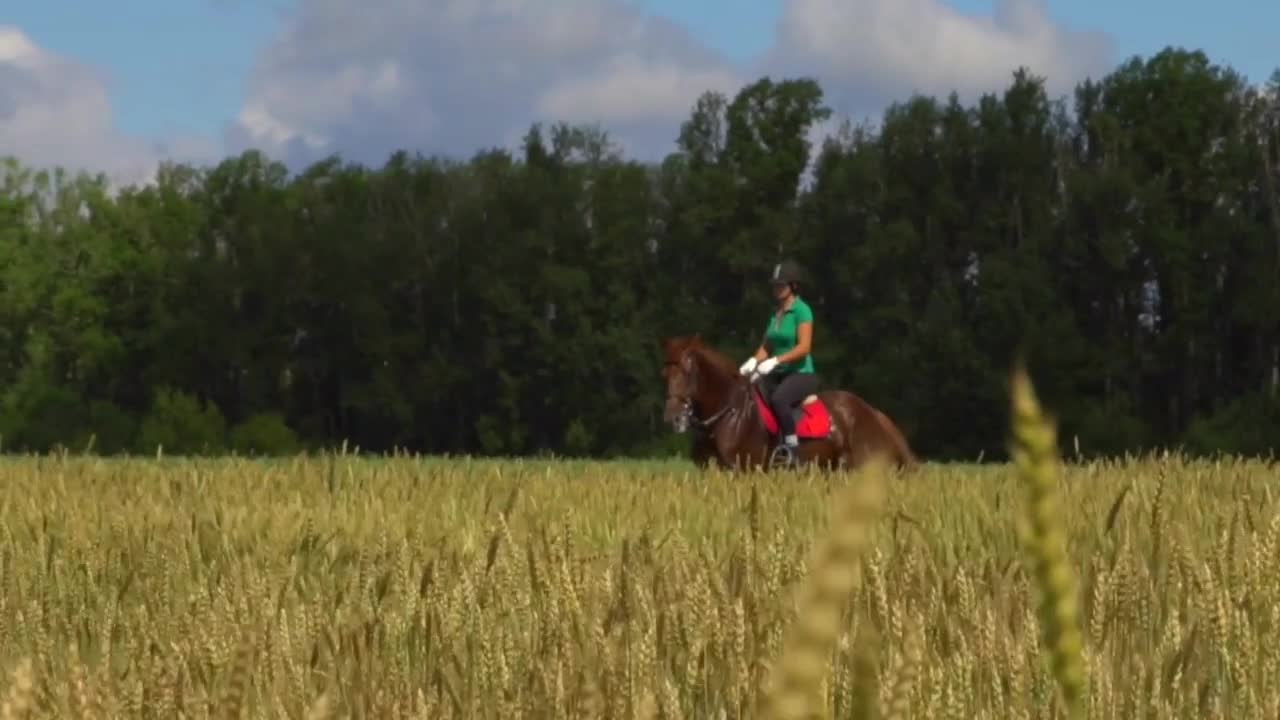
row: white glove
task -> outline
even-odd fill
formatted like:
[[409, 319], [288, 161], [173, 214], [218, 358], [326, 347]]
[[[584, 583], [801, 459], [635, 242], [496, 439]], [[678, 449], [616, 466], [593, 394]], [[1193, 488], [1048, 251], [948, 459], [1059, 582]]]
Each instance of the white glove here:
[[779, 363], [776, 357], [770, 357], [756, 365], [756, 372], [762, 376], [770, 374], [776, 367]]
[[757, 359], [753, 355], [741, 365], [739, 370], [741, 375], [746, 376], [750, 375], [756, 368], [758, 363]]

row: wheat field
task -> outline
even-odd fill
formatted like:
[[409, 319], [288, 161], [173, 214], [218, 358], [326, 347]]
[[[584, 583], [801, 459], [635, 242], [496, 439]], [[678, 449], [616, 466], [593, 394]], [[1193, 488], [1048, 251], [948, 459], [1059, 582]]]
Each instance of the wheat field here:
[[1280, 469], [1260, 461], [1200, 461], [1167, 456], [1102, 463], [1055, 463], [1052, 426], [1040, 418], [1029, 386], [1015, 385], [1014, 463], [1004, 466], [928, 465], [902, 476], [875, 468], [839, 476], [702, 474], [683, 463], [504, 462], [326, 455], [280, 460], [99, 459], [70, 456], [10, 459], [0, 462], [0, 668], [5, 674], [2, 717], [129, 718], [639, 718], [874, 717], [957, 718], [1280, 718], [1280, 628], [1280, 509], [1274, 488]]

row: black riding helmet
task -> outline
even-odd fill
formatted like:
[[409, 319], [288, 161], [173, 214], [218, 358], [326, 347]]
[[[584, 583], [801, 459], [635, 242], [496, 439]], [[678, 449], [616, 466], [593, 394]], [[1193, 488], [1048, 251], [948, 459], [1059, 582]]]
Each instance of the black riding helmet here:
[[791, 260], [785, 260], [780, 263], [775, 265], [771, 271], [770, 280], [771, 285], [777, 285], [784, 284], [789, 285], [794, 289], [800, 282], [802, 278], [802, 271], [798, 264]]

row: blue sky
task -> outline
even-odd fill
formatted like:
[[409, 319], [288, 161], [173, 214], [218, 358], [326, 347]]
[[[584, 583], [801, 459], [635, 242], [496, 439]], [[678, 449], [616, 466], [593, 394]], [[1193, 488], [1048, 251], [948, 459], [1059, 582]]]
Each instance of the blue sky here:
[[243, 96], [243, 80], [248, 76], [256, 49], [264, 45], [277, 25], [273, 4], [259, 0], [131, 0], [115, 3], [92, 4], [95, 9], [87, 12], [86, 0], [40, 0], [36, 2], [13, 2], [0, 16], [0, 22], [14, 23], [41, 47], [79, 60], [104, 72], [117, 121], [124, 131], [145, 135], [178, 134], [215, 134], [235, 113]]
[[[338, 143], [369, 144], [380, 131], [409, 143], [429, 135], [392, 116], [422, 106], [424, 125], [445, 123], [442, 103], [428, 104], [425, 98], [445, 81], [423, 69], [425, 51], [413, 47], [444, 42], [422, 24], [422, 42], [406, 31], [386, 43], [401, 48], [384, 69], [387, 87], [399, 87], [396, 109], [374, 110], [367, 126], [357, 126], [353, 109], [341, 120], [317, 98], [299, 99], [307, 92], [322, 93], [332, 79], [315, 68], [332, 66], [343, 56], [322, 53], [318, 46], [331, 42], [364, 59], [365, 83], [373, 83], [371, 52], [379, 43], [372, 34], [365, 49], [348, 39], [334, 40], [347, 23], [363, 22], [375, 33], [369, 17], [334, 21], [336, 3], [313, 0], [309, 23], [298, 22], [299, 32], [318, 32], [288, 52], [268, 53], [281, 29], [302, 12], [296, 5], [309, 0], [135, 0], [105, 4], [73, 0], [43, 0], [11, 3], [0, 16], [0, 25], [13, 25], [41, 50], [84, 65], [105, 85], [114, 131], [140, 141], [199, 137], [222, 148], [232, 126], [248, 107], [258, 107], [267, 120], [245, 125], [241, 138], [266, 138], [264, 127], [279, 125], [281, 138], [316, 137], [316, 147], [344, 147]], [[1280, 22], [1280, 3], [1248, 3], [1242, 0], [1180, 5], [1143, 0], [1119, 2], [1046, 0], [1050, 21], [1073, 29], [1106, 33], [1118, 60], [1136, 53], [1149, 54], [1168, 44], [1202, 48], [1216, 61], [1230, 64], [1256, 82], [1263, 82], [1280, 62], [1280, 46], [1273, 41]], [[779, 24], [786, 6], [785, 0], [632, 0], [632, 5], [677, 21], [700, 46], [723, 53], [730, 62], [746, 67], [779, 43]], [[596, 88], [593, 105], [566, 90], [556, 95], [549, 84], [543, 94], [505, 109], [517, 114], [542, 108], [590, 108], [627, 131], [627, 122], [599, 109], [603, 90]], [[937, 2], [978, 18], [994, 13], [995, 0], [900, 0], [917, 8]], [[892, 96], [894, 84], [925, 76], [903, 71], [849, 93], [848, 97]], [[674, 57], [694, 57], [693, 52], [667, 35], [651, 34], [645, 42], [650, 46], [670, 41]], [[698, 60], [707, 84], [737, 70]], [[836, 82], [853, 83], [858, 72], [847, 60], [832, 72]], [[504, 134], [492, 142], [506, 141], [521, 121], [486, 129]], [[816, 62], [794, 41], [790, 56]], [[447, 3], [451, 0], [420, 0], [422, 7]], [[402, 0], [373, 0], [377, 4], [403, 6]], [[316, 61], [304, 70], [300, 57], [309, 55]], [[528, 14], [526, 23], [541, 22], [541, 14]], [[520, 68], [525, 60], [512, 56], [510, 66]], [[413, 93], [404, 89], [406, 83], [420, 84]], [[409, 96], [418, 98], [419, 106], [407, 105]], [[689, 90], [679, 99], [687, 108]], [[1008, 0], [1035, 4], [1044, 0]], [[878, 0], [846, 0], [866, 4]], [[665, 118], [667, 134], [673, 122]]]

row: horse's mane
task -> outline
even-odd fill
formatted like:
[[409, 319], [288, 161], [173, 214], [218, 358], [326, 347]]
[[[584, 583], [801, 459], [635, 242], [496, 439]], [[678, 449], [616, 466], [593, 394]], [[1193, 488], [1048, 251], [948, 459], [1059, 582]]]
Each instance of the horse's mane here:
[[736, 377], [738, 373], [738, 365], [722, 353], [709, 345], [697, 335], [668, 338], [662, 342], [669, 362], [674, 361], [679, 353], [686, 351], [692, 352], [695, 356], [715, 370], [730, 378]]
[[694, 352], [718, 370], [727, 375], [732, 376], [738, 374], [738, 369], [734, 363], [724, 354], [705, 344], [699, 343], [693, 347]]

